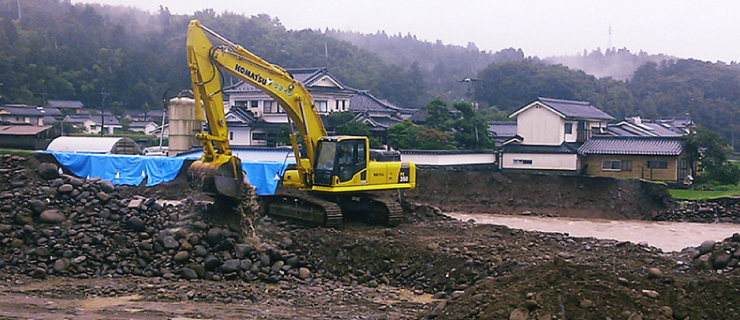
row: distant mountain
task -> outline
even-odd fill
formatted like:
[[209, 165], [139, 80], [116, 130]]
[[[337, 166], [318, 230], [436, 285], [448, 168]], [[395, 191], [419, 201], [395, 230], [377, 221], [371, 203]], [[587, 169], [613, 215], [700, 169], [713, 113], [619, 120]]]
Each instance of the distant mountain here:
[[582, 54], [570, 56], [565, 56], [549, 57], [542, 60], [550, 64], [561, 64], [569, 68], [583, 71], [598, 78], [610, 77], [619, 80], [627, 80], [631, 79], [635, 71], [641, 66], [648, 62], [659, 63], [665, 60], [677, 59], [673, 57], [662, 54], [654, 55], [648, 54], [642, 51], [636, 54], [632, 53], [626, 48], [618, 49], [611, 48], [602, 53], [601, 49], [597, 49], [588, 53], [585, 49]]

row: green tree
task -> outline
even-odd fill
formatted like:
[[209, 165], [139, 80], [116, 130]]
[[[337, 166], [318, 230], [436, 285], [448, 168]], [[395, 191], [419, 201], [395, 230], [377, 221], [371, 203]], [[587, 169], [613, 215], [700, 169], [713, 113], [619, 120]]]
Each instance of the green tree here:
[[451, 142], [451, 134], [442, 132], [435, 129], [418, 126], [407, 120], [395, 125], [390, 128], [388, 134], [388, 143], [395, 149], [430, 150], [452, 150], [456, 148]]
[[718, 182], [721, 184], [728, 184], [735, 185], [740, 179], [740, 169], [734, 164], [727, 162], [731, 150], [722, 140], [717, 133], [705, 128], [699, 127], [693, 132], [683, 137], [683, 146], [689, 157], [693, 169], [693, 164], [700, 163], [699, 170], [706, 174], [707, 178]]
[[344, 125], [337, 128], [337, 134], [340, 135], [359, 136], [363, 136], [368, 137], [369, 142], [371, 148], [380, 148], [382, 145], [378, 139], [373, 136], [369, 128], [365, 123], [357, 121], [350, 121]]
[[448, 131], [448, 121], [452, 120], [454, 116], [450, 109], [448, 107], [447, 103], [439, 98], [436, 98], [424, 107], [427, 112], [427, 116], [425, 120], [425, 125], [430, 128], [437, 129], [441, 131]]
[[450, 125], [454, 130], [454, 139], [457, 146], [462, 149], [484, 149], [493, 147], [493, 142], [488, 135], [488, 124], [484, 117], [477, 113], [474, 109], [471, 103], [463, 101], [453, 103], [453, 107], [462, 114], [462, 118], [452, 121]]
[[352, 120], [356, 116], [350, 111], [346, 111], [344, 112], [333, 112], [328, 115], [324, 124], [327, 130], [332, 130], [342, 126], [346, 124]]

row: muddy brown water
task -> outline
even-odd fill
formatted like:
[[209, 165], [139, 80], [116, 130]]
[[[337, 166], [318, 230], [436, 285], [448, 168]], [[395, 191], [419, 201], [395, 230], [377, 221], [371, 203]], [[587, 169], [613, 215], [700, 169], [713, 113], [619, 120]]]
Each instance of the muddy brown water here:
[[469, 214], [449, 212], [445, 214], [454, 218], [465, 221], [472, 219], [477, 223], [486, 224], [504, 225], [508, 227], [530, 231], [566, 233], [574, 237], [591, 237], [601, 239], [611, 239], [636, 243], [646, 242], [650, 245], [661, 249], [665, 252], [680, 251], [685, 248], [698, 246], [705, 240], [721, 241], [740, 231], [740, 225], [734, 224], [713, 224], [678, 222], [662, 222], [631, 220], [578, 219], [574, 218], [522, 216], [487, 214]]

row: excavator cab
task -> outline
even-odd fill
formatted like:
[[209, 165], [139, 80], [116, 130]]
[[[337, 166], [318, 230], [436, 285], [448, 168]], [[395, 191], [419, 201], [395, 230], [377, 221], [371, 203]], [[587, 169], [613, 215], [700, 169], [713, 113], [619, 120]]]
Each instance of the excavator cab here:
[[318, 141], [315, 165], [314, 185], [323, 186], [336, 186], [353, 180], [356, 175], [360, 175], [359, 180], [366, 180], [368, 157], [368, 139], [365, 137], [325, 137]]

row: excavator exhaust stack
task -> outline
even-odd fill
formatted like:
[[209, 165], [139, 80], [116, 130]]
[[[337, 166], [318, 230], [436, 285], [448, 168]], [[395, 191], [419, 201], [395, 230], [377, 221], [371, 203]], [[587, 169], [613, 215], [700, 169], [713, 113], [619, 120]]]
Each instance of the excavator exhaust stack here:
[[188, 171], [188, 180], [192, 186], [202, 186], [202, 192], [217, 196], [224, 196], [238, 200], [244, 198], [246, 195], [245, 189], [244, 174], [242, 170], [241, 161], [236, 156], [228, 156], [228, 159], [224, 161], [209, 161], [199, 160], [192, 163]]

